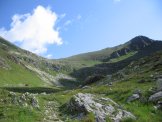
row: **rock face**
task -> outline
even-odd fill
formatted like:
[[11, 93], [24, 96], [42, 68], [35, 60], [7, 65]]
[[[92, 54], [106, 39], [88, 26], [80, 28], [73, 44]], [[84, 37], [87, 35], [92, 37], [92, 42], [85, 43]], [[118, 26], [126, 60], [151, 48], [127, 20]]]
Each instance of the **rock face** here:
[[81, 115], [86, 115], [88, 113], [92, 112], [95, 116], [97, 122], [106, 122], [106, 117], [109, 117], [112, 121], [117, 122], [125, 118], [130, 118], [135, 119], [136, 117], [131, 113], [127, 111], [122, 109], [119, 105], [109, 98], [100, 98], [97, 96], [91, 94], [85, 93], [86, 94], [81, 93], [77, 93], [79, 94], [73, 96], [67, 105], [68, 109], [72, 112], [74, 113], [75, 112], [79, 113], [78, 116], [79, 117], [81, 117]]
[[158, 101], [158, 100], [162, 99], [162, 91], [158, 92], [154, 94], [149, 97], [149, 101], [154, 102]]

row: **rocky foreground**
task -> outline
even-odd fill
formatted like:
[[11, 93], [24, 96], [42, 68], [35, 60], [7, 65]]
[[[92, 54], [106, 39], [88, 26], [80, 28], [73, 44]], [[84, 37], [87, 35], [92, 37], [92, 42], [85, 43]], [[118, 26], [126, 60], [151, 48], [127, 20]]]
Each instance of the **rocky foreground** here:
[[77, 93], [79, 94], [74, 95], [71, 99], [68, 104], [68, 108], [72, 113], [76, 112], [77, 114], [73, 117], [76, 118], [80, 119], [83, 118], [86, 114], [91, 113], [95, 114], [96, 122], [106, 122], [106, 118], [108, 118], [115, 122], [119, 122], [123, 119], [129, 118], [136, 119], [136, 118], [132, 113], [125, 110], [119, 105], [115, 102], [109, 98], [105, 98], [96, 96], [92, 94], [84, 93], [86, 94], [81, 93]]

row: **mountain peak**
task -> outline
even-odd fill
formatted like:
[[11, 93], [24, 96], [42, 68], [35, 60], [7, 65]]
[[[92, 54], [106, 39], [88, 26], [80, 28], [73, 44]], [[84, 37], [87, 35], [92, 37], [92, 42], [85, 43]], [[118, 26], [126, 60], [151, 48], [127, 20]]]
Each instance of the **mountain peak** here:
[[137, 36], [131, 39], [130, 42], [135, 44], [136, 43], [146, 43], [144, 44], [148, 43], [151, 43], [155, 40], [153, 40], [145, 36], [140, 36], [142, 35], [138, 36]]
[[135, 37], [129, 41], [129, 45], [131, 49], [136, 50], [142, 49], [147, 46], [151, 45], [151, 44], [155, 41], [145, 36], [137, 36]]

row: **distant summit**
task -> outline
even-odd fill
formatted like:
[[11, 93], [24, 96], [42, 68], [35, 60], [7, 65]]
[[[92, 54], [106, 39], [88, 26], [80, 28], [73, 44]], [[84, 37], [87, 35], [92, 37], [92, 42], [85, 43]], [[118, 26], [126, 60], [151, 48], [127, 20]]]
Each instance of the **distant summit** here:
[[119, 48], [111, 54], [109, 58], [117, 58], [117, 57], [125, 55], [130, 52], [142, 50], [146, 47], [152, 45], [153, 41], [154, 43], [155, 41], [147, 37], [143, 36], [137, 36], [133, 38], [129, 41], [122, 45], [120, 45], [120, 48]]
[[130, 49], [135, 50], [139, 50], [147, 46], [151, 45], [151, 44], [155, 41], [147, 37], [143, 36], [138, 36], [134, 38], [129, 41], [130, 44], [129, 45]]
[[154, 40], [149, 38], [145, 36], [141, 36], [141, 35], [133, 38], [127, 42], [125, 43], [114, 47], [108, 48], [103, 49], [98, 51], [86, 53], [77, 55], [67, 58], [65, 59], [69, 60], [73, 60], [77, 61], [84, 60], [91, 60], [102, 61], [106, 62], [112, 59], [120, 57], [128, 54], [129, 53], [135, 53], [141, 51], [145, 53], [142, 55], [148, 55], [152, 53], [162, 49], [162, 41]]

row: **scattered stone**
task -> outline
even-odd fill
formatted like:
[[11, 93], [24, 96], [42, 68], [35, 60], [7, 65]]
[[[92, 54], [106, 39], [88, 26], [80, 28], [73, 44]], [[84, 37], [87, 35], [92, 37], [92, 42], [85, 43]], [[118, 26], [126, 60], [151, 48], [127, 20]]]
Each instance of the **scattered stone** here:
[[118, 122], [124, 118], [129, 118], [136, 119], [136, 117], [131, 113], [122, 109], [121, 108], [119, 105], [109, 98], [100, 98], [92, 94], [84, 93], [86, 94], [80, 93], [78, 93], [72, 97], [67, 105], [68, 109], [69, 110], [74, 113], [74, 112], [81, 113], [76, 115], [79, 116], [81, 115], [79, 114], [86, 115], [86, 114], [91, 112], [95, 115], [96, 121], [97, 122], [106, 122], [106, 120], [105, 120], [107, 116], [113, 121], [116, 122]]
[[38, 100], [34, 97], [31, 98], [31, 103], [34, 108], [39, 108]]
[[47, 95], [46, 92], [42, 92], [44, 93], [41, 93], [41, 95]]
[[155, 109], [158, 110], [156, 109], [161, 109], [162, 111], [162, 101], [158, 101], [156, 106], [154, 106]]
[[155, 102], [162, 98], [162, 91], [158, 92], [150, 96], [149, 99], [150, 102]]
[[59, 107], [58, 103], [57, 103], [54, 101], [50, 101], [46, 103], [48, 104], [45, 105], [45, 110], [44, 114], [45, 116], [43, 122], [64, 122], [62, 121], [58, 118], [58, 113], [57, 112]]
[[138, 94], [133, 94], [132, 96], [128, 97], [127, 102], [131, 102], [136, 100], [140, 98], [140, 95]]
[[111, 86], [114, 84], [111, 82], [110, 82], [106, 85]]
[[136, 89], [133, 93], [133, 94], [137, 94], [141, 95], [142, 93], [143, 92], [139, 89]]
[[11, 102], [14, 104], [24, 106], [24, 107], [31, 106], [35, 108], [39, 108], [39, 103], [34, 94], [31, 94], [27, 92], [23, 94], [19, 95], [21, 96], [17, 95], [15, 94], [17, 93], [11, 92], [10, 91], [9, 95], [11, 98]]
[[88, 86], [85, 86], [81, 88], [85, 89], [90, 89], [92, 87]]

